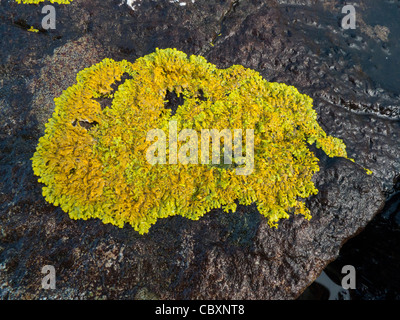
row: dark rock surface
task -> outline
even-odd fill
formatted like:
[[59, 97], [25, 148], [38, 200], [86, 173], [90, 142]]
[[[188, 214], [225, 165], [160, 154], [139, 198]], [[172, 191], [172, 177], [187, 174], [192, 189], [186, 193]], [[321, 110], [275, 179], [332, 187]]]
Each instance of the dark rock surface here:
[[[335, 1], [292, 1], [288, 0], [250, 1], [225, 0], [212, 2], [196, 0], [183, 6], [167, 1], [138, 0], [134, 10], [119, 0], [112, 1], [76, 0], [69, 6], [57, 5], [57, 29], [52, 31], [28, 32], [30, 26], [40, 29], [41, 5], [18, 5], [11, 1], [1, 0], [0, 53], [0, 295], [1, 299], [71, 298], [94, 299], [206, 298], [243, 299], [294, 299], [302, 293], [331, 261], [337, 258], [343, 244], [362, 230], [383, 207], [386, 195], [398, 192], [396, 185], [400, 171], [399, 114], [399, 88], [392, 83], [398, 74], [387, 63], [399, 49], [399, 44], [391, 38], [392, 25], [383, 26], [369, 17], [372, 1], [360, 1], [357, 7], [359, 28], [355, 30], [341, 30], [341, 5]], [[320, 152], [321, 171], [314, 177], [319, 194], [306, 200], [313, 216], [311, 222], [297, 216], [281, 222], [278, 229], [271, 229], [253, 206], [239, 207], [237, 213], [228, 215], [216, 209], [196, 222], [177, 217], [160, 220], [142, 237], [129, 227], [121, 229], [94, 220], [74, 221], [58, 208], [46, 203], [41, 194], [41, 186], [32, 172], [30, 159], [54, 107], [53, 99], [74, 82], [78, 71], [107, 57], [133, 61], [157, 48], [175, 47], [189, 54], [200, 54], [219, 67], [241, 64], [259, 71], [268, 80], [291, 84], [312, 97], [322, 126], [326, 132], [343, 139], [357, 164], [343, 159], [327, 159]], [[41, 290], [42, 266], [54, 265], [57, 277], [57, 290]], [[386, 219], [379, 230], [396, 229], [396, 219]], [[391, 1], [384, 1], [383, 7], [399, 15], [399, 9]], [[360, 165], [375, 171], [373, 176], [366, 175]], [[387, 78], [381, 79], [381, 72], [386, 72]]]
[[[361, 230], [380, 208], [383, 202], [383, 195], [376, 192], [380, 186], [374, 178], [366, 177], [362, 170], [349, 161], [341, 159], [335, 159], [323, 164], [321, 173], [316, 175], [316, 184], [320, 191], [318, 195], [309, 199], [308, 204], [314, 215], [310, 222], [297, 215], [282, 222], [278, 229], [271, 229], [253, 206], [247, 207], [240, 206], [236, 214], [225, 214], [220, 210], [214, 210], [198, 221], [192, 221], [179, 217], [161, 220], [143, 237], [130, 228], [119, 229], [96, 221], [73, 221], [64, 213], [39, 199], [34, 204], [14, 205], [5, 210], [1, 218], [3, 251], [2, 256], [2, 298], [14, 299], [19, 298], [102, 298], [119, 299], [138, 298], [181, 299], [291, 299], [297, 297], [318, 275], [326, 263], [336, 258], [343, 241]], [[41, 268], [47, 264], [54, 265], [57, 273], [57, 290], [41, 290]]]

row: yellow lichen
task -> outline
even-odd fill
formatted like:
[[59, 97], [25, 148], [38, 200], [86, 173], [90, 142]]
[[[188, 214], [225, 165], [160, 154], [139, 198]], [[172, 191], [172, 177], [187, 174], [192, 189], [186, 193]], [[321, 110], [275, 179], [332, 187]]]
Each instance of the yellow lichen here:
[[[272, 228], [282, 218], [288, 218], [291, 211], [308, 219], [312, 218], [302, 199], [318, 192], [310, 178], [319, 170], [318, 160], [306, 145], [314, 143], [331, 157], [347, 157], [345, 147], [341, 140], [327, 135], [318, 124], [316, 112], [312, 109], [312, 99], [291, 86], [266, 81], [255, 71], [237, 65], [221, 70], [200, 56], [189, 56], [175, 49], [157, 50], [153, 53], [138, 59], [133, 63], [107, 59], [78, 73], [77, 83], [66, 90], [55, 101], [56, 107], [52, 117], [46, 125], [45, 134], [40, 140], [32, 160], [34, 173], [40, 177], [39, 181], [44, 183], [43, 194], [47, 201], [59, 206], [74, 219], [100, 218], [103, 222], [123, 227], [126, 222], [141, 234], [146, 233], [157, 219], [177, 215], [196, 220], [212, 209], [221, 207], [227, 212], [236, 210], [236, 203], [247, 205], [255, 202], [260, 213], [265, 216]], [[179, 131], [192, 128], [199, 133], [204, 129], [254, 129], [254, 171], [247, 175], [237, 175], [234, 168], [241, 167], [239, 160], [229, 165], [219, 165], [198, 163], [150, 164], [146, 159], [146, 154], [153, 142], [147, 140], [148, 131], [157, 128], [162, 129], [167, 135], [171, 121], [175, 121]], [[165, 97], [169, 91], [183, 98], [183, 104], [178, 107], [175, 114], [165, 107]], [[177, 141], [178, 148], [182, 147], [186, 141]], [[110, 101], [104, 109], [99, 102]]]
[[18, 3], [21, 4], [38, 4], [42, 2], [48, 1], [52, 3], [66, 4], [70, 4], [73, 0], [14, 0]]
[[35, 33], [39, 32], [39, 30], [34, 28], [32, 25], [29, 29], [26, 30], [30, 32], [35, 32]]

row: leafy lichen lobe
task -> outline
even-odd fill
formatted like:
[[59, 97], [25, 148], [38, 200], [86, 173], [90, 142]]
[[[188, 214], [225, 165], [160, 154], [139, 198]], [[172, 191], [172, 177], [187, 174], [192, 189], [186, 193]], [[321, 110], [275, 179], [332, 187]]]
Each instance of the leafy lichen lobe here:
[[[303, 215], [307, 219], [312, 218], [302, 199], [318, 192], [310, 178], [319, 170], [318, 160], [307, 146], [314, 143], [329, 156], [347, 157], [344, 143], [339, 139], [327, 135], [318, 124], [316, 112], [312, 109], [312, 99], [291, 86], [266, 81], [258, 72], [236, 65], [221, 70], [200, 56], [189, 56], [175, 49], [158, 49], [153, 53], [138, 59], [134, 63], [107, 59], [78, 73], [77, 83], [66, 90], [55, 101], [55, 111], [46, 126], [45, 135], [41, 137], [33, 158], [33, 170], [43, 184], [43, 195], [47, 201], [59, 206], [74, 219], [97, 218], [120, 227], [127, 223], [140, 233], [146, 233], [157, 219], [177, 215], [196, 220], [212, 209], [221, 207], [227, 212], [236, 210], [236, 203], [247, 205], [255, 202], [260, 213], [267, 218], [271, 228], [281, 219], [290, 217], [288, 211]], [[192, 129], [200, 133], [202, 129], [214, 129], [237, 128], [254, 130], [254, 171], [248, 175], [237, 175], [230, 166], [217, 166], [209, 164], [151, 164], [146, 161], [146, 151], [152, 143], [145, 138], [149, 129], [160, 128], [167, 133], [170, 120], [176, 121], [179, 130]], [[165, 107], [167, 95], [180, 98], [175, 111]]]

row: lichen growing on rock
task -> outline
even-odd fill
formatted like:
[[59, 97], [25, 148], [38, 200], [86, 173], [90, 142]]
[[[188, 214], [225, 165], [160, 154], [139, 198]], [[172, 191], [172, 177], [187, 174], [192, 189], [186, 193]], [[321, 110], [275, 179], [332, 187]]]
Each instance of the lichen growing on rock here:
[[70, 4], [73, 0], [15, 0], [17, 3], [22, 4], [20, 3], [27, 4], [38, 4], [42, 2], [48, 1], [52, 3], [66, 4]]
[[[318, 192], [310, 178], [319, 170], [318, 160], [306, 145], [315, 143], [329, 156], [347, 157], [344, 143], [339, 139], [327, 135], [318, 124], [316, 112], [312, 109], [312, 99], [291, 86], [265, 81], [258, 72], [236, 65], [226, 69], [219, 69], [200, 56], [189, 56], [175, 49], [157, 50], [153, 53], [138, 59], [133, 63], [124, 60], [119, 62], [107, 59], [78, 73], [77, 83], [66, 90], [55, 101], [56, 107], [52, 117], [46, 125], [45, 135], [39, 139], [39, 143], [32, 159], [34, 172], [44, 184], [43, 195], [47, 201], [59, 206], [74, 219], [100, 218], [103, 222], [123, 227], [126, 222], [140, 233], [146, 233], [157, 219], [177, 215], [196, 220], [212, 209], [221, 207], [226, 211], [235, 211], [237, 203], [247, 205], [255, 202], [260, 213], [265, 216], [272, 228], [282, 218], [288, 218], [290, 212], [303, 215], [307, 219], [312, 218], [302, 199]], [[153, 143], [146, 138], [151, 129], [161, 128], [167, 136], [171, 120], [177, 124], [178, 130], [192, 129], [200, 133], [202, 129], [254, 129], [254, 171], [248, 175], [237, 175], [234, 169], [242, 166], [236, 158], [231, 165], [216, 165], [209, 163], [150, 164], [146, 159], [147, 150]], [[165, 107], [171, 93], [182, 102], [174, 111]], [[186, 141], [177, 141], [179, 149]]]
[[32, 25], [28, 30], [27, 28], [27, 31], [35, 33], [39, 32], [39, 30], [34, 28]]

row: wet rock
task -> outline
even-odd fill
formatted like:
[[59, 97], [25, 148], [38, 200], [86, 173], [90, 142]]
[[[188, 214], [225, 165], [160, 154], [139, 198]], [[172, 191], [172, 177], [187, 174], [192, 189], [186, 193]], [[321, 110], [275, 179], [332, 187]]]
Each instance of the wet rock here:
[[[5, 299], [36, 298], [121, 299], [196, 299], [293, 299], [299, 296], [318, 276], [328, 263], [336, 259], [343, 244], [362, 230], [383, 207], [385, 200], [383, 192], [393, 192], [400, 170], [399, 144], [398, 95], [386, 82], [380, 82], [366, 66], [372, 61], [367, 49], [381, 50], [384, 41], [386, 50], [398, 50], [391, 40], [392, 29], [381, 21], [372, 27], [347, 33], [340, 29], [340, 8], [333, 2], [309, 1], [241, 1], [227, 0], [215, 2], [188, 1], [186, 7], [167, 1], [140, 1], [134, 10], [120, 1], [86, 1], [57, 7], [57, 29], [33, 33], [26, 31], [31, 25], [40, 29], [40, 6], [24, 6], [2, 1], [0, 16], [5, 23], [0, 26], [2, 52], [0, 65], [0, 298]], [[257, 70], [268, 80], [291, 84], [313, 97], [319, 120], [325, 131], [344, 140], [357, 164], [343, 159], [328, 159], [319, 152], [321, 170], [314, 178], [319, 194], [306, 200], [313, 216], [309, 222], [297, 215], [281, 222], [278, 229], [270, 229], [266, 221], [253, 206], [239, 206], [236, 214], [227, 214], [215, 209], [197, 222], [178, 217], [159, 220], [143, 237], [129, 227], [121, 229], [94, 220], [74, 221], [58, 208], [46, 203], [41, 194], [41, 186], [33, 175], [30, 160], [43, 129], [43, 124], [53, 111], [53, 99], [74, 82], [77, 71], [106, 57], [133, 61], [157, 48], [175, 47], [189, 54], [201, 54], [219, 67], [240, 64]], [[43, 265], [55, 265], [57, 282], [55, 291], [41, 289]], [[374, 176], [366, 175], [361, 165], [373, 170]], [[368, 1], [363, 1], [363, 12], [368, 10]], [[366, 15], [363, 19], [365, 25], [371, 25]]]
[[56, 48], [51, 56], [46, 56], [42, 61], [43, 66], [40, 70], [38, 77], [32, 77], [28, 87], [33, 97], [30, 111], [30, 115], [36, 118], [38, 123], [38, 129], [43, 130], [45, 124], [48, 120], [49, 115], [54, 111], [54, 97], [60, 96], [63, 90], [73, 85], [76, 81], [76, 74], [81, 70], [99, 62], [106, 57], [104, 52], [102, 52], [101, 45], [92, 40], [90, 36], [84, 36], [74, 41], [70, 41], [63, 45]]
[[[94, 221], [72, 221], [64, 213], [39, 200], [37, 204], [10, 208], [2, 215], [2, 224], [7, 231], [14, 235], [0, 239], [7, 245], [1, 256], [6, 269], [2, 274], [10, 285], [1, 293], [10, 299], [23, 298], [28, 294], [35, 298], [95, 298], [103, 297], [110, 298], [157, 297], [163, 299], [292, 299], [297, 297], [318, 275], [326, 263], [336, 258], [343, 242], [361, 230], [383, 205], [384, 196], [376, 191], [380, 184], [351, 162], [341, 159], [322, 159], [323, 171], [314, 177], [320, 193], [309, 199], [308, 204], [314, 214], [310, 222], [297, 215], [281, 223], [278, 229], [271, 229], [253, 206], [240, 206], [236, 214], [228, 214], [216, 209], [198, 221], [192, 221], [179, 217], [160, 220], [147, 235], [140, 236], [129, 227], [120, 229]], [[54, 265], [57, 272], [57, 290], [41, 290], [41, 267], [48, 264]]]

